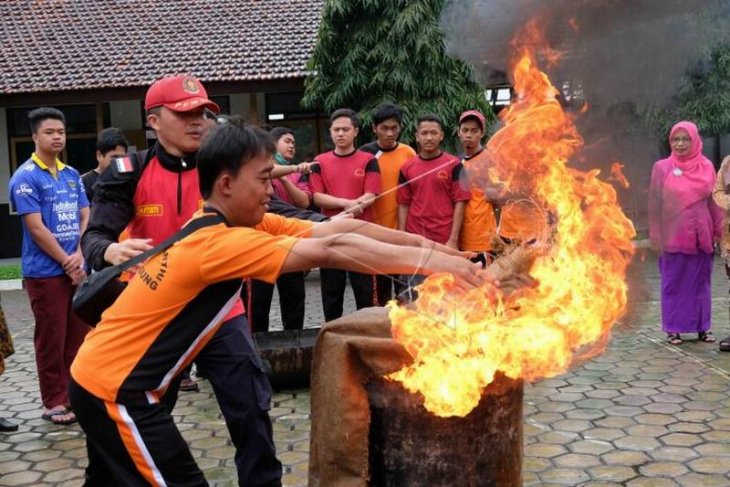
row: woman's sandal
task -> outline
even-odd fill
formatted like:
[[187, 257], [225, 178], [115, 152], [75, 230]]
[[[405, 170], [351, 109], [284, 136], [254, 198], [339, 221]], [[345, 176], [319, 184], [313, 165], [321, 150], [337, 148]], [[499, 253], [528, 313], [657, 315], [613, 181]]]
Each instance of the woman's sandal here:
[[668, 334], [667, 335], [667, 342], [672, 345], [679, 345], [683, 343], [683, 341], [678, 333], [670, 333]]
[[730, 351], [730, 336], [727, 337], [722, 339], [719, 343], [719, 350], [722, 351]]
[[706, 331], [708, 332], [699, 332], [698, 335], [698, 340], [703, 342], [710, 343], [714, 343], [716, 340], [715, 336], [713, 335], [711, 331]]

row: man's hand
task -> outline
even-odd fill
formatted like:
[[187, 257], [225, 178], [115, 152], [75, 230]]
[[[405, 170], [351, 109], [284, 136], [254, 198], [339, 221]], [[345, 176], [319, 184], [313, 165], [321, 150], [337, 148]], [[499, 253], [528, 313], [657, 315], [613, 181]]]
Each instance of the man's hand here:
[[353, 215], [354, 217], [359, 216], [363, 213], [363, 209], [360, 204], [357, 200], [353, 200], [343, 199], [343, 207], [344, 211]]
[[111, 265], [118, 265], [152, 248], [152, 239], [140, 239], [134, 238], [125, 240], [119, 243], [114, 243], [108, 246], [104, 254], [104, 260]]
[[80, 250], [78, 250], [70, 255], [63, 261], [62, 266], [67, 275], [71, 276], [73, 272], [83, 268], [84, 260]]
[[67, 273], [71, 279], [73, 286], [78, 286], [86, 279], [87, 275], [83, 267], [77, 269], [73, 272]]
[[296, 172], [306, 175], [311, 173], [311, 167], [316, 163], [310, 162], [303, 162], [295, 166], [296, 168]]

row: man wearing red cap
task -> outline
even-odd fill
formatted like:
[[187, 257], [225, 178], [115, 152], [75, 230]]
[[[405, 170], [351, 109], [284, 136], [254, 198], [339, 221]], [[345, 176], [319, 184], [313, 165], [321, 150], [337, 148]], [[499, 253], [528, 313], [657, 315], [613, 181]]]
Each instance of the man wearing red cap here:
[[[148, 123], [156, 131], [157, 143], [149, 150], [117, 160], [98, 180], [89, 227], [82, 240], [83, 253], [94, 270], [121, 263], [159, 243], [183, 226], [202, 205], [195, 155], [208, 128], [205, 116], [205, 109], [218, 113], [220, 108], [209, 99], [201, 82], [192, 76], [175, 76], [159, 80], [150, 87], [144, 100]], [[196, 365], [211, 382], [236, 449], [235, 458], [240, 486], [280, 485], [281, 465], [275, 455], [271, 424], [269, 415], [271, 388], [255, 354], [252, 338], [245, 319], [243, 306], [240, 299], [227, 316], [225, 323], [197, 357]], [[88, 483], [111, 477], [106, 466], [91, 448], [87, 475]], [[301, 212], [273, 198], [269, 210], [281, 214], [319, 220], [324, 219], [309, 212]], [[171, 411], [177, 396], [176, 386], [172, 385], [163, 399]], [[118, 241], [124, 231], [125, 239]]]

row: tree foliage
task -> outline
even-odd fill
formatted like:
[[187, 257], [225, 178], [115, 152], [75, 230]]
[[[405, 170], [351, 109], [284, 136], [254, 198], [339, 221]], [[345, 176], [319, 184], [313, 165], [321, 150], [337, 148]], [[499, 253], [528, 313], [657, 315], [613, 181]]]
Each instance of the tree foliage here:
[[470, 65], [446, 55], [444, 36], [438, 22], [444, 4], [443, 0], [326, 0], [318, 34], [318, 40], [308, 67], [312, 74], [305, 82], [305, 93], [302, 103], [305, 107], [320, 109], [328, 113], [345, 106], [359, 111], [365, 126], [370, 124], [372, 109], [382, 102], [393, 102], [402, 106], [408, 115], [402, 135], [403, 141], [410, 143], [414, 141], [415, 119], [420, 113], [433, 112], [441, 117], [447, 130], [446, 147], [453, 147], [453, 132], [459, 113], [467, 109], [479, 109], [488, 117], [494, 117]]
[[730, 133], [730, 44], [726, 44], [715, 49], [710, 58], [709, 62], [705, 63], [688, 77], [688, 87], [683, 94], [677, 112], [677, 119], [685, 119], [694, 121], [703, 133], [714, 134], [725, 134]]

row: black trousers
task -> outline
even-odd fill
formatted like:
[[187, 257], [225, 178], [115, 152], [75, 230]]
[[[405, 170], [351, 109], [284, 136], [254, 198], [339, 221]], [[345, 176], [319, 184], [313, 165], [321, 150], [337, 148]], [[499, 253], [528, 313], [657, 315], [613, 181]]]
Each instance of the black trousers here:
[[406, 290], [406, 282], [403, 280], [401, 275], [386, 275], [382, 274], [376, 276], [376, 289], [378, 305], [381, 306], [385, 306], [389, 301], [398, 296]]
[[[280, 275], [276, 282], [278, 290], [283, 328], [289, 330], [299, 330], [303, 328], [305, 313], [305, 284], [303, 272], [294, 272]], [[247, 306], [248, 318], [254, 332], [269, 332], [269, 318], [274, 289], [274, 285], [258, 280], [250, 280], [251, 291]]]
[[356, 303], [356, 308], [360, 309], [377, 305], [377, 297], [374, 292], [374, 276], [369, 274], [363, 274], [344, 270], [322, 268], [320, 271], [322, 299], [325, 321], [330, 321], [341, 317], [343, 313], [344, 294], [348, 276], [350, 280], [350, 284], [352, 288]]
[[[239, 486], [281, 486], [282, 466], [276, 457], [271, 420], [268, 415], [271, 399], [271, 388], [260, 361], [255, 352], [253, 341], [245, 317], [241, 315], [226, 321], [195, 359], [195, 363], [211, 383], [236, 450], [235, 455]], [[99, 434], [93, 427], [87, 434], [87, 448], [89, 452], [89, 466], [87, 470], [87, 485], [114, 485], [104, 481], [116, 477], [120, 485], [136, 485], [125, 483], [116, 471], [128, 464], [110, 465], [107, 457], [98, 448], [104, 448], [104, 441], [110, 441], [105, 437], [92, 441], [92, 434]], [[169, 416], [177, 398], [177, 388], [171, 386], [161, 400], [161, 408]], [[71, 400], [82, 427], [86, 431], [85, 422]], [[155, 409], [153, 414], [161, 414]], [[172, 485], [189, 485], [185, 484], [167, 484]]]

